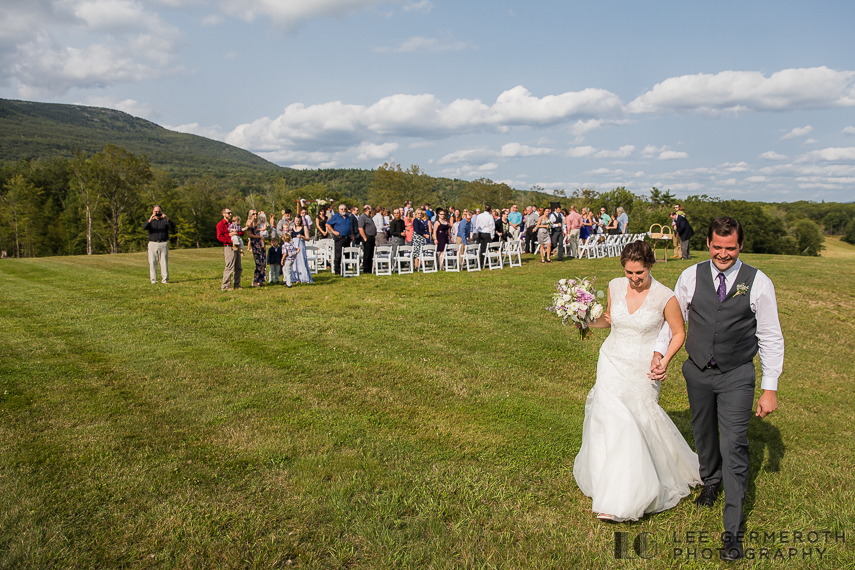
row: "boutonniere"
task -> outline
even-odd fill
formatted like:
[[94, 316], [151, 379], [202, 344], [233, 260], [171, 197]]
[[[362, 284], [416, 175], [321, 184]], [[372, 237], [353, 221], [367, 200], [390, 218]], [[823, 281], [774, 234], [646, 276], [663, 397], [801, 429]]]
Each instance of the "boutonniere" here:
[[745, 294], [749, 291], [749, 285], [745, 284], [738, 284], [737, 287], [737, 291], [733, 294], [734, 297]]

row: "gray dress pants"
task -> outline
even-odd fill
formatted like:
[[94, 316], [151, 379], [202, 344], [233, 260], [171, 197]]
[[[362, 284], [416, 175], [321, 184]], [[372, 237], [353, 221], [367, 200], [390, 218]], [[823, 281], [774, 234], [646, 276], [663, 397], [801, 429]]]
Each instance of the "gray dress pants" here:
[[682, 370], [687, 384], [687, 392], [692, 414], [692, 427], [700, 465], [700, 475], [704, 485], [722, 485], [724, 492], [723, 524], [725, 532], [734, 537], [742, 530], [744, 520], [743, 505], [749, 479], [749, 452], [747, 434], [748, 426], [752, 411], [755, 387], [755, 369], [752, 361], [726, 373], [716, 367], [699, 369], [690, 358], [684, 362]]

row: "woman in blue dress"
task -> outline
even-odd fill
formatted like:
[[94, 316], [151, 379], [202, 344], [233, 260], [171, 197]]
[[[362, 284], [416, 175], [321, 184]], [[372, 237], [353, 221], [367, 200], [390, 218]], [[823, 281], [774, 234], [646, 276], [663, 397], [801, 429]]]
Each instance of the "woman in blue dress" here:
[[296, 260], [292, 268], [292, 281], [296, 283], [314, 283], [309, 269], [305, 243], [309, 238], [309, 233], [308, 228], [303, 225], [301, 217], [297, 216], [294, 220], [291, 230], [291, 234], [293, 243], [299, 250]]
[[580, 234], [579, 238], [584, 242], [591, 234], [592, 225], [591, 214], [589, 209], [583, 206], [581, 216], [582, 214], [582, 224], [580, 228]]

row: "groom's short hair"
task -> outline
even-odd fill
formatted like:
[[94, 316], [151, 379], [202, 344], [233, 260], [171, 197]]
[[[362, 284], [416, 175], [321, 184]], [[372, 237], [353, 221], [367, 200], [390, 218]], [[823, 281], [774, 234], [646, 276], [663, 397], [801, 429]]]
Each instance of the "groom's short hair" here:
[[720, 236], [725, 237], [729, 236], [736, 232], [738, 244], [741, 246], [743, 244], [744, 234], [741, 224], [736, 220], [725, 216], [714, 219], [709, 226], [707, 239], [711, 241], [714, 233]]

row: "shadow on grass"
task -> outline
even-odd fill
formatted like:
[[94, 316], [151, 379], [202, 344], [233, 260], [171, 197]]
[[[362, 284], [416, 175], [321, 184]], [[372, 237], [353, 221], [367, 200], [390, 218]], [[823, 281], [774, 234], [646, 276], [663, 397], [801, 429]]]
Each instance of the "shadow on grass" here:
[[[786, 449], [783, 443], [780, 431], [776, 426], [767, 421], [754, 416], [752, 411], [748, 429], [750, 470], [749, 481], [744, 504], [745, 517], [748, 518], [754, 506], [756, 498], [756, 479], [760, 472], [779, 472]], [[680, 432], [692, 448], [695, 448], [691, 423], [692, 415], [690, 409], [677, 412], [672, 411], [667, 413]]]
[[748, 433], [750, 466], [749, 481], [744, 504], [744, 511], [746, 520], [754, 508], [756, 497], [756, 479], [761, 471], [772, 472], [776, 473], [780, 471], [780, 466], [786, 451], [779, 429], [769, 421], [761, 419], [752, 414], [749, 422]]

